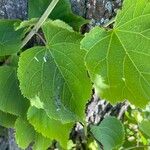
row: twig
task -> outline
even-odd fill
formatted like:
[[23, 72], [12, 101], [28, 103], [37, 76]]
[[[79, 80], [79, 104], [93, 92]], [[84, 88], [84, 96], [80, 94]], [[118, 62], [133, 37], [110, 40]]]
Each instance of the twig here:
[[42, 25], [46, 20], [50, 14], [57, 4], [59, 0], [53, 0], [50, 4], [46, 10], [37, 23], [25, 38], [22, 43], [21, 48], [22, 49], [28, 42], [33, 36], [40, 28]]

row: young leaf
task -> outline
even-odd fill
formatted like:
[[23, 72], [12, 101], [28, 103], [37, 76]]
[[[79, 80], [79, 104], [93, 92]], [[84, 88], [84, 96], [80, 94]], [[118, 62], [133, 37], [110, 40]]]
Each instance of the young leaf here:
[[34, 139], [35, 143], [33, 146], [33, 150], [47, 150], [51, 144], [52, 143], [50, 139], [44, 137], [40, 134], [37, 134], [36, 132], [35, 141]]
[[19, 23], [15, 23], [15, 28], [16, 32], [18, 30], [24, 29], [23, 35], [24, 33], [24, 36], [27, 32], [31, 31], [32, 27], [38, 22], [38, 18], [31, 18], [30, 20], [26, 20]]
[[[58, 4], [56, 6], [52, 12], [49, 17], [52, 19], [58, 19], [62, 20], [66, 22], [70, 25], [76, 30], [78, 31], [82, 25], [88, 23], [88, 21], [83, 18], [79, 16], [77, 16], [73, 14], [71, 9], [70, 2], [69, 0], [59, 0]], [[47, 7], [50, 3], [53, 0], [29, 0], [28, 9], [29, 7], [29, 18], [37, 18], [41, 16], [43, 14]]]
[[36, 133], [33, 127], [29, 124], [27, 120], [24, 120], [20, 118], [18, 118], [15, 124], [16, 133], [15, 137], [16, 137], [17, 144], [20, 145], [18, 146], [24, 149], [28, 147], [32, 142], [34, 142], [33, 149], [34, 150], [46, 150], [49, 146], [51, 142], [51, 140], [44, 137], [40, 134]]
[[40, 109], [36, 109], [38, 108], [32, 106], [32, 107], [29, 108], [28, 114], [28, 118], [29, 122], [33, 125], [36, 131], [40, 133], [45, 137], [49, 138], [53, 140], [54, 139], [60, 142], [61, 145], [65, 148], [67, 147], [67, 143], [69, 138], [69, 133], [70, 133], [73, 126], [73, 124], [71, 123], [67, 124], [63, 124], [59, 121], [52, 119], [50, 119], [47, 115], [44, 110]]
[[72, 31], [69, 26], [60, 21], [50, 21], [43, 26], [43, 30], [45, 34], [47, 41], [47, 47], [35, 47], [26, 51], [22, 53], [19, 63], [18, 76], [20, 81], [20, 85], [22, 93], [30, 100], [32, 105], [36, 106], [38, 108], [44, 108], [49, 116], [49, 117], [60, 120], [63, 122], [68, 122], [76, 120], [82, 120], [85, 118], [85, 114], [84, 109], [88, 99], [90, 98], [91, 90], [91, 85], [85, 68], [83, 59], [85, 55], [85, 51], [80, 48], [80, 41], [83, 37]]
[[20, 118], [18, 118], [15, 124], [15, 128], [16, 132], [15, 137], [16, 137], [16, 141], [19, 146], [20, 147], [24, 149], [28, 147], [30, 143], [34, 141], [35, 133], [34, 128], [26, 121]]
[[0, 56], [10, 55], [16, 53], [20, 50], [21, 42], [22, 37], [23, 39], [23, 29], [15, 31], [15, 29], [14, 24], [16, 23], [20, 23], [20, 21], [18, 20], [0, 20]]
[[14, 127], [15, 122], [17, 118], [17, 117], [8, 113], [7, 113], [0, 111], [0, 126], [7, 127], [5, 128], [10, 128]]
[[3, 110], [1, 111], [6, 112], [15, 115], [25, 115], [23, 114], [27, 111], [29, 104], [27, 99], [23, 98], [20, 91], [19, 86], [18, 80], [16, 74], [16, 68], [7, 66], [2, 66], [4, 67], [0, 67], [0, 110]]
[[108, 117], [104, 119], [100, 124], [101, 125], [95, 126], [96, 125], [91, 126], [91, 131], [96, 139], [103, 145], [104, 149], [105, 150], [111, 150], [115, 148], [118, 148], [123, 144], [124, 140], [124, 129], [122, 124], [119, 120], [114, 117]]
[[149, 120], [145, 120], [143, 121], [139, 124], [139, 126], [140, 130], [144, 132], [144, 133], [150, 137], [150, 121]]
[[25, 20], [21, 22], [18, 24], [19, 23], [15, 24], [15, 30], [18, 30], [24, 28], [32, 28], [38, 21], [38, 19], [36, 18], [32, 18], [29, 20]]
[[85, 58], [86, 65], [90, 74], [92, 81], [94, 82], [96, 91], [101, 97], [106, 99], [113, 103], [127, 99], [135, 105], [140, 107], [144, 107], [150, 99], [150, 65], [149, 67], [150, 61], [150, 0], [125, 0], [122, 9], [118, 14], [116, 18], [116, 22], [113, 29], [108, 31], [97, 27], [88, 34], [86, 36], [81, 43], [81, 47], [87, 49], [87, 54]]

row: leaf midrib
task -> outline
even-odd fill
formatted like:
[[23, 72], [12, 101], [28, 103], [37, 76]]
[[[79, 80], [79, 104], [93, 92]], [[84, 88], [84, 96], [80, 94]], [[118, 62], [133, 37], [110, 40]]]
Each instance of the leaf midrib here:
[[[72, 92], [71, 91], [70, 87], [68, 83], [69, 82], [65, 82], [67, 81], [62, 72], [60, 68], [55, 59], [55, 58], [52, 53], [50, 49], [49, 48], [49, 52], [51, 56], [52, 56], [57, 68], [58, 68], [59, 71], [64, 80], [64, 83], [66, 83], [69, 91], [71, 94], [71, 99], [72, 97], [75, 101], [75, 98]], [[64, 107], [65, 107], [65, 106], [64, 105]], [[67, 107], [67, 109], [68, 109], [68, 108]], [[70, 111], [70, 110], [69, 109], [69, 111]]]

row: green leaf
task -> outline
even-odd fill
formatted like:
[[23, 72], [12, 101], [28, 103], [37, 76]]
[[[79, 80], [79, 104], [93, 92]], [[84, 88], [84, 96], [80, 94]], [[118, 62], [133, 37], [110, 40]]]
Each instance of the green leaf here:
[[5, 56], [0, 56], [0, 65], [2, 65], [5, 61], [7, 57]]
[[48, 149], [51, 144], [52, 143], [50, 139], [44, 137], [40, 134], [36, 134], [35, 138], [34, 142], [35, 140], [35, 144], [33, 146], [33, 150], [47, 150], [47, 147]]
[[31, 28], [37, 23], [38, 19], [36, 18], [32, 18], [29, 20], [25, 20], [21, 22], [18, 24], [19, 23], [15, 24], [15, 30], [18, 30], [24, 28]]
[[7, 113], [0, 111], [0, 126], [7, 127], [5, 128], [10, 128], [14, 127], [15, 122], [17, 118], [17, 117], [8, 113]]
[[23, 34], [26, 35], [26, 32], [27, 34], [30, 30], [31, 32], [32, 27], [38, 22], [38, 18], [32, 18], [29, 20], [25, 20], [21, 22], [18, 23], [18, 22], [14, 24], [15, 29], [16, 31], [20, 30], [24, 30]]
[[1, 67], [0, 68], [0, 110], [3, 110], [1, 111], [6, 112], [15, 115], [24, 115], [24, 112], [25, 114], [28, 108], [29, 104], [30, 103], [26, 100], [28, 99], [23, 98], [20, 91], [19, 86], [18, 80], [16, 74], [16, 68], [12, 67], [5, 66]]
[[[23, 94], [31, 101], [31, 105], [44, 109], [47, 113], [49, 117], [60, 120], [65, 123], [70, 121], [79, 120], [83, 121], [85, 118], [85, 113], [84, 111], [87, 101], [90, 97], [92, 87], [85, 68], [83, 59], [85, 55], [85, 51], [80, 48], [80, 43], [82, 36], [72, 31], [69, 26], [65, 24], [60, 21], [50, 21], [42, 27], [45, 34], [47, 41], [47, 47], [35, 47], [26, 51], [22, 53], [19, 63], [18, 75], [20, 82], [20, 87]], [[59, 26], [62, 25], [62, 27]]]
[[10, 55], [16, 53], [20, 50], [21, 42], [22, 37], [23, 39], [23, 29], [15, 31], [15, 29], [14, 24], [19, 23], [21, 22], [18, 20], [5, 20], [1, 19], [0, 22], [0, 56]]
[[35, 132], [33, 127], [26, 121], [20, 118], [18, 118], [15, 124], [15, 128], [16, 132], [15, 137], [16, 137], [16, 141], [19, 146], [20, 147], [24, 149], [28, 147], [30, 143], [34, 141]]
[[115, 148], [118, 148], [123, 144], [124, 140], [124, 129], [122, 124], [117, 118], [113, 117], [108, 117], [104, 119], [100, 124], [101, 125], [95, 126], [96, 125], [91, 126], [91, 131], [96, 139], [104, 146], [104, 150], [111, 150]]
[[140, 130], [150, 137], [150, 121], [148, 120], [143, 120], [139, 125]]
[[10, 67], [15, 67], [15, 69], [17, 65], [18, 67], [19, 57], [19, 56], [15, 54], [10, 56], [6, 59], [8, 60], [5, 60], [5, 63]]
[[15, 124], [16, 135], [15, 133], [15, 135], [17, 143], [19, 146], [20, 147], [23, 149], [27, 148], [32, 142], [34, 142], [33, 149], [34, 150], [46, 150], [49, 146], [51, 142], [51, 140], [44, 137], [40, 134], [36, 133], [33, 127], [33, 126], [30, 125], [27, 120], [26, 120], [19, 118], [18, 118]]
[[149, 102], [150, 98], [150, 65], [149, 67], [150, 61], [150, 0], [125, 0], [122, 10], [118, 14], [116, 18], [116, 22], [113, 29], [108, 31], [97, 27], [88, 34], [86, 36], [81, 43], [81, 47], [87, 49], [87, 54], [85, 58], [86, 65], [90, 75], [95, 87], [96, 91], [101, 97], [106, 99], [113, 103], [127, 99], [134, 104], [139, 107], [143, 107]]
[[52, 119], [50, 119], [47, 115], [44, 110], [40, 109], [36, 109], [38, 108], [32, 106], [32, 107], [29, 108], [28, 114], [28, 118], [29, 122], [33, 125], [36, 131], [40, 133], [44, 136], [51, 139], [52, 140], [54, 139], [60, 142], [61, 145], [65, 148], [67, 147], [67, 143], [69, 138], [69, 133], [70, 133], [73, 126], [73, 123], [63, 124], [59, 121]]
[[[70, 25], [76, 30], [78, 31], [82, 25], [88, 23], [88, 21], [79, 16], [74, 15], [71, 10], [70, 1], [68, 0], [59, 0], [58, 4], [56, 6], [52, 12], [49, 17], [52, 19], [58, 19], [62, 20], [66, 22]], [[28, 9], [29, 7], [29, 16], [30, 20], [32, 18], [36, 18], [41, 17], [41, 16], [47, 8], [48, 6], [52, 0], [29, 0]]]

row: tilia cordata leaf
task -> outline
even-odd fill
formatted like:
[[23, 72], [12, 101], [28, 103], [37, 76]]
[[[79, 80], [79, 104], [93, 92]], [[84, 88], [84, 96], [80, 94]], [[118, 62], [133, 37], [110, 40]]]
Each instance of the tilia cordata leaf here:
[[43, 29], [47, 44], [46, 47], [35, 47], [28, 50], [22, 53], [19, 62], [18, 76], [20, 81], [20, 87], [23, 94], [26, 97], [31, 101], [31, 105], [37, 107], [35, 108], [44, 109], [49, 117], [58, 120], [60, 120], [65, 123], [66, 122], [81, 120], [83, 121], [85, 117], [85, 111], [84, 113], [85, 106], [91, 94], [91, 85], [90, 80], [87, 74], [84, 64], [85, 51], [82, 49], [80, 49], [80, 42], [83, 37], [79, 34], [74, 32], [71, 27], [61, 21], [57, 20], [55, 21], [49, 21], [44, 24], [42, 28]]
[[122, 10], [118, 12], [113, 30], [108, 30], [102, 29], [98, 27], [94, 28], [89, 34], [87, 34], [81, 43], [82, 48], [86, 49], [87, 53], [85, 59], [86, 65], [89, 72], [91, 78], [94, 84], [96, 91], [101, 97], [106, 99], [113, 103], [127, 99], [135, 105], [140, 107], [144, 107], [150, 100], [150, 38], [150, 0], [125, 0], [123, 4]]
[[20, 118], [18, 118], [15, 123], [15, 128], [16, 132], [15, 135], [16, 141], [19, 147], [23, 149], [25, 149], [30, 145], [28, 144], [32, 144], [33, 145], [32, 149], [35, 150], [46, 150], [51, 144], [51, 140], [42, 136], [42, 135], [38, 133], [34, 130], [33, 126], [31, 126], [27, 120]]
[[16, 120], [17, 118], [17, 116], [7, 113], [6, 113], [2, 111], [0, 111], [0, 126], [2, 126], [8, 128], [13, 128]]
[[44, 110], [36, 108], [36, 107], [33, 106], [29, 108], [27, 116], [30, 123], [31, 124], [33, 125], [35, 130], [43, 135], [43, 136], [52, 140], [56, 140], [60, 143], [62, 147], [66, 148], [67, 147], [67, 143], [69, 138], [69, 135], [73, 126], [73, 123], [70, 123], [62, 124], [60, 121], [52, 119], [48, 117]]
[[24, 116], [28, 108], [29, 104], [28, 100], [21, 95], [21, 92], [19, 88], [19, 82], [17, 76], [17, 69], [15, 67], [9, 66], [1, 66], [0, 69], [0, 110], [4, 112], [19, 116]]
[[10, 55], [16, 53], [20, 50], [21, 45], [21, 41], [24, 35], [24, 29], [15, 30], [15, 24], [18, 24], [22, 21], [17, 20], [13, 20], [1, 19], [0, 22], [0, 56]]
[[139, 129], [144, 133], [150, 137], [150, 120], [143, 120], [139, 125]]
[[109, 117], [111, 116], [107, 117], [98, 125], [99, 126], [93, 125], [91, 127], [91, 131], [96, 140], [100, 142], [103, 146], [104, 150], [108, 150], [119, 149], [119, 147], [123, 144], [124, 140], [125, 132], [124, 134], [124, 129], [122, 124], [117, 118], [113, 117]]

